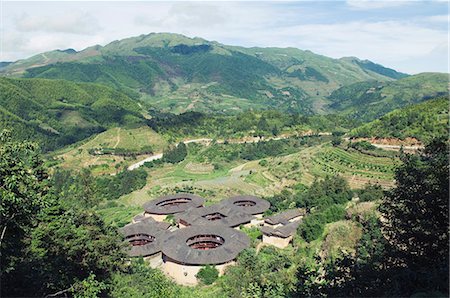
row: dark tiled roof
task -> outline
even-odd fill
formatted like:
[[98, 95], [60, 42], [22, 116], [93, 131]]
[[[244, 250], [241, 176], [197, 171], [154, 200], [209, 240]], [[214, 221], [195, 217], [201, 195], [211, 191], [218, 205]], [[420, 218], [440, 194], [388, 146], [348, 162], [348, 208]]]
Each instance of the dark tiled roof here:
[[126, 253], [130, 256], [148, 256], [157, 253], [161, 251], [161, 239], [168, 233], [167, 228], [171, 225], [164, 222], [157, 222], [152, 219], [147, 219], [146, 219], [137, 223], [127, 225], [118, 230], [128, 239], [124, 240], [128, 243], [129, 241], [138, 239], [143, 237], [139, 235], [148, 235], [155, 238], [153, 241], [147, 244], [139, 246], [133, 246], [129, 245], [126, 249]]
[[[250, 247], [250, 241], [247, 235], [235, 229], [219, 225], [211, 225], [209, 226], [193, 226], [180, 229], [173, 232], [167, 235], [162, 244], [162, 251], [164, 255], [177, 262], [185, 264], [197, 265], [220, 264], [228, 262], [236, 258], [239, 253], [244, 249]], [[196, 249], [189, 247], [187, 243], [188, 239], [201, 235], [213, 235], [221, 237], [224, 241], [222, 245], [216, 248], [205, 250]]]
[[280, 227], [278, 227], [274, 229], [270, 227], [264, 226], [260, 228], [261, 232], [266, 235], [270, 236], [274, 236], [284, 238], [286, 238], [295, 234], [297, 229], [301, 222], [302, 221], [296, 221], [289, 223]]
[[[250, 222], [254, 217], [251, 215], [246, 213], [240, 212], [235, 208], [218, 204], [206, 207], [200, 208], [192, 208], [185, 212], [177, 214], [175, 217], [178, 222], [185, 223], [189, 225], [223, 225], [229, 227], [234, 227]], [[208, 220], [207, 217], [217, 215], [219, 219], [215, 220]]]
[[[225, 206], [234, 207], [240, 211], [245, 213], [254, 215], [255, 214], [259, 214], [264, 212], [270, 208], [270, 203], [266, 200], [264, 200], [255, 196], [245, 195], [240, 195], [242, 196], [237, 196], [222, 200], [219, 204]], [[250, 206], [244, 203], [249, 202], [254, 205]]]
[[[145, 212], [152, 214], [158, 214], [162, 215], [175, 214], [186, 210], [193, 207], [196, 208], [202, 206], [204, 203], [204, 199], [198, 196], [192, 194], [182, 193], [177, 194], [164, 196], [148, 202], [143, 205]], [[172, 204], [174, 205], [166, 204], [171, 201], [175, 201], [179, 199], [179, 204]]]
[[133, 220], [134, 222], [138, 222], [144, 220], [146, 218], [143, 214], [139, 214], [135, 216], [134, 215]]
[[290, 220], [294, 218], [305, 214], [306, 213], [304, 209], [290, 209], [266, 218], [265, 217], [265, 222], [273, 225], [280, 224], [288, 224]]

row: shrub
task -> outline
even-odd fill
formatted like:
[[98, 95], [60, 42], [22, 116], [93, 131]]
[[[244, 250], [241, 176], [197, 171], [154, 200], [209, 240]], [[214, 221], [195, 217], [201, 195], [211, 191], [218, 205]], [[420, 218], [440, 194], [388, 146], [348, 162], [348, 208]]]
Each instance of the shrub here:
[[209, 265], [206, 266], [200, 269], [196, 276], [201, 282], [207, 285], [209, 285], [215, 282], [218, 277], [219, 273], [217, 269], [213, 266]]
[[258, 164], [259, 164], [259, 165], [264, 167], [268, 165], [268, 164], [267, 160], [263, 159], [261, 160], [260, 160]]
[[384, 195], [384, 192], [381, 186], [377, 184], [373, 185], [369, 184], [365, 186], [365, 188], [359, 191], [359, 198], [361, 202], [374, 201], [380, 199], [382, 199]]

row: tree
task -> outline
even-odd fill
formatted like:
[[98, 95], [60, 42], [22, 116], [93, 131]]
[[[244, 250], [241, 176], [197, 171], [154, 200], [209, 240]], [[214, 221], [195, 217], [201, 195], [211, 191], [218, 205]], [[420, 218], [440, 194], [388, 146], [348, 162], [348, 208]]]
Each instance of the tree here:
[[[108, 280], [111, 273], [122, 268], [124, 255], [121, 248], [121, 240], [116, 229], [108, 225], [93, 211], [86, 206], [85, 202], [95, 201], [95, 193], [88, 191], [80, 193], [82, 201], [77, 204], [65, 202], [66, 181], [78, 181], [69, 176], [61, 180], [48, 178], [47, 171], [36, 145], [28, 142], [13, 142], [5, 132], [0, 137], [0, 180], [2, 241], [1, 246], [1, 296], [44, 296], [50, 293], [61, 295], [70, 292], [77, 296], [94, 296], [105, 288], [104, 283]], [[90, 184], [90, 177], [81, 175], [79, 182], [80, 188]]]
[[162, 298], [183, 297], [181, 294], [180, 288], [166, 277], [161, 270], [150, 268], [142, 258], [138, 259], [132, 259], [130, 264], [124, 272], [117, 272], [113, 274], [109, 293], [111, 297], [124, 298], [139, 298], [143, 297]]
[[[408, 278], [415, 289], [428, 290], [437, 290], [448, 294], [449, 231], [449, 165], [448, 161], [449, 151], [448, 143], [443, 140], [434, 140], [418, 155], [406, 155], [402, 157], [403, 164], [397, 170], [395, 176], [397, 185], [382, 203], [380, 209], [386, 221], [383, 227], [384, 232], [391, 246], [393, 257], [397, 263], [401, 264], [410, 272], [415, 272]], [[405, 292], [401, 294], [413, 293], [413, 289], [404, 287]]]
[[379, 184], [372, 184], [368, 183], [363, 189], [359, 191], [359, 200], [362, 202], [373, 201], [382, 199], [384, 195], [384, 192], [382, 188]]
[[178, 163], [182, 161], [186, 158], [188, 152], [187, 151], [187, 145], [182, 142], [180, 142], [176, 147], [170, 148], [163, 153], [163, 159], [165, 162], [174, 163]]
[[27, 235], [35, 224], [37, 216], [42, 209], [47, 206], [49, 198], [49, 194], [47, 182], [47, 174], [37, 145], [29, 142], [16, 142], [11, 139], [9, 132], [3, 130], [0, 134], [0, 210], [1, 228], [0, 233], [1, 265], [0, 278], [2, 282], [1, 290], [2, 295], [10, 290], [14, 290], [14, 286], [10, 286], [15, 280], [17, 275], [20, 270], [20, 262], [25, 256], [24, 250], [25, 246], [23, 242]]
[[316, 180], [313, 183], [306, 193], [298, 195], [296, 199], [297, 207], [305, 207], [309, 210], [312, 208], [324, 209], [333, 204], [342, 204], [347, 202], [352, 198], [353, 194], [348, 184], [347, 180], [339, 176], [332, 176], [334, 177], [327, 176], [324, 180], [320, 181]]
[[219, 273], [217, 269], [213, 266], [209, 265], [206, 266], [201, 268], [197, 274], [196, 277], [203, 283], [207, 285], [209, 285], [215, 282], [218, 277]]
[[258, 123], [257, 124], [257, 132], [259, 137], [261, 137], [265, 134], [263, 133], [266, 132], [270, 130], [269, 124], [264, 116], [261, 116], [261, 117]]
[[78, 286], [80, 282], [88, 278], [93, 274], [99, 281], [107, 279], [112, 272], [122, 268], [124, 255], [122, 251], [120, 238], [116, 229], [106, 225], [100, 217], [92, 211], [75, 208], [67, 209], [60, 205], [56, 205], [45, 209], [40, 215], [38, 226], [33, 229], [27, 250], [32, 267], [28, 274], [32, 277], [29, 282], [33, 291], [42, 294], [47, 294], [67, 289], [72, 290]]
[[339, 136], [333, 136], [332, 140], [331, 142], [334, 147], [335, 147], [339, 146], [342, 142], [342, 138]]

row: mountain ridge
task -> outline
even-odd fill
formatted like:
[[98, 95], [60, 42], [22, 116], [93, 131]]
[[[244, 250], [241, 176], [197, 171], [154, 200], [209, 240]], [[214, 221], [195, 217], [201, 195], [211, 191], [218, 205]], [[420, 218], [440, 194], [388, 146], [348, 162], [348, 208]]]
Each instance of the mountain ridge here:
[[[169, 111], [181, 112], [192, 108], [191, 102], [199, 98], [196, 105], [207, 111], [226, 112], [235, 109], [244, 110], [250, 107], [261, 109], [265, 107], [305, 113], [325, 112], [327, 96], [340, 87], [357, 82], [370, 80], [389, 81], [406, 75], [375, 63], [357, 59], [334, 59], [308, 51], [294, 48], [258, 47], [249, 48], [225, 45], [215, 41], [208, 41], [200, 37], [190, 38], [180, 34], [164, 33], [152, 33], [113, 41], [103, 46], [96, 45], [77, 51], [70, 49], [46, 52], [10, 64], [0, 70], [0, 74], [11, 76], [58, 79], [105, 84], [130, 94], [134, 92], [138, 93], [152, 105], [161, 105], [161, 98], [169, 99], [163, 106]], [[189, 103], [184, 99], [190, 98]]]

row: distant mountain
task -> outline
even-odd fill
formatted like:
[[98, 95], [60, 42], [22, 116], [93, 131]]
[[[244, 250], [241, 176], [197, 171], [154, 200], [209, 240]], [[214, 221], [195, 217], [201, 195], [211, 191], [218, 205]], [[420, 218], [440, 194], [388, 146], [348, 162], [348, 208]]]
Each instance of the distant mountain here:
[[342, 87], [332, 93], [328, 98], [331, 103], [329, 108], [334, 111], [343, 113], [355, 118], [365, 121], [370, 121], [382, 116], [392, 110], [440, 96], [448, 96], [449, 88], [449, 75], [441, 73], [422, 73], [397, 80], [389, 82], [371, 81], [361, 82]]
[[102, 131], [111, 126], [136, 124], [144, 122], [138, 105], [135, 100], [109, 87], [94, 84], [80, 83], [58, 80], [34, 79], [18, 79], [0, 78], [0, 131], [5, 128], [11, 130], [15, 139], [28, 139], [40, 142], [44, 150], [51, 150], [83, 139], [95, 133]]
[[407, 75], [366, 60], [362, 61], [356, 58], [334, 59], [294, 48], [248, 48], [224, 45], [199, 38], [189, 38], [182, 35], [165, 33], [154, 33], [112, 42], [105, 46], [93, 46], [78, 52], [74, 50], [59, 50], [43, 53], [27, 59], [17, 61], [0, 69], [0, 74], [7, 76], [17, 76], [33, 78], [65, 79], [71, 81], [101, 83], [125, 92], [130, 95], [138, 93], [145, 100], [156, 107], [164, 110], [179, 112], [191, 110], [230, 112], [248, 109], [262, 109], [273, 108], [304, 113], [323, 112], [328, 96], [336, 89], [350, 84], [372, 80], [387, 82]]
[[2, 61], [4, 62], [0, 62], [0, 69], [4, 68], [9, 65], [13, 63], [14, 62], [10, 62]]
[[350, 61], [358, 65], [362, 68], [368, 71], [371, 71], [379, 74], [385, 76], [395, 79], [399, 79], [404, 78], [408, 76], [408, 74], [402, 73], [389, 68], [387, 68], [379, 64], [374, 63], [368, 60], [361, 60], [355, 57], [345, 57], [340, 59]]
[[407, 137], [414, 137], [426, 143], [435, 137], [441, 136], [447, 138], [449, 125], [449, 100], [448, 96], [434, 99], [395, 110], [372, 122], [363, 125], [351, 131], [349, 135], [357, 137], [380, 137], [384, 138], [391, 137], [403, 139]]

